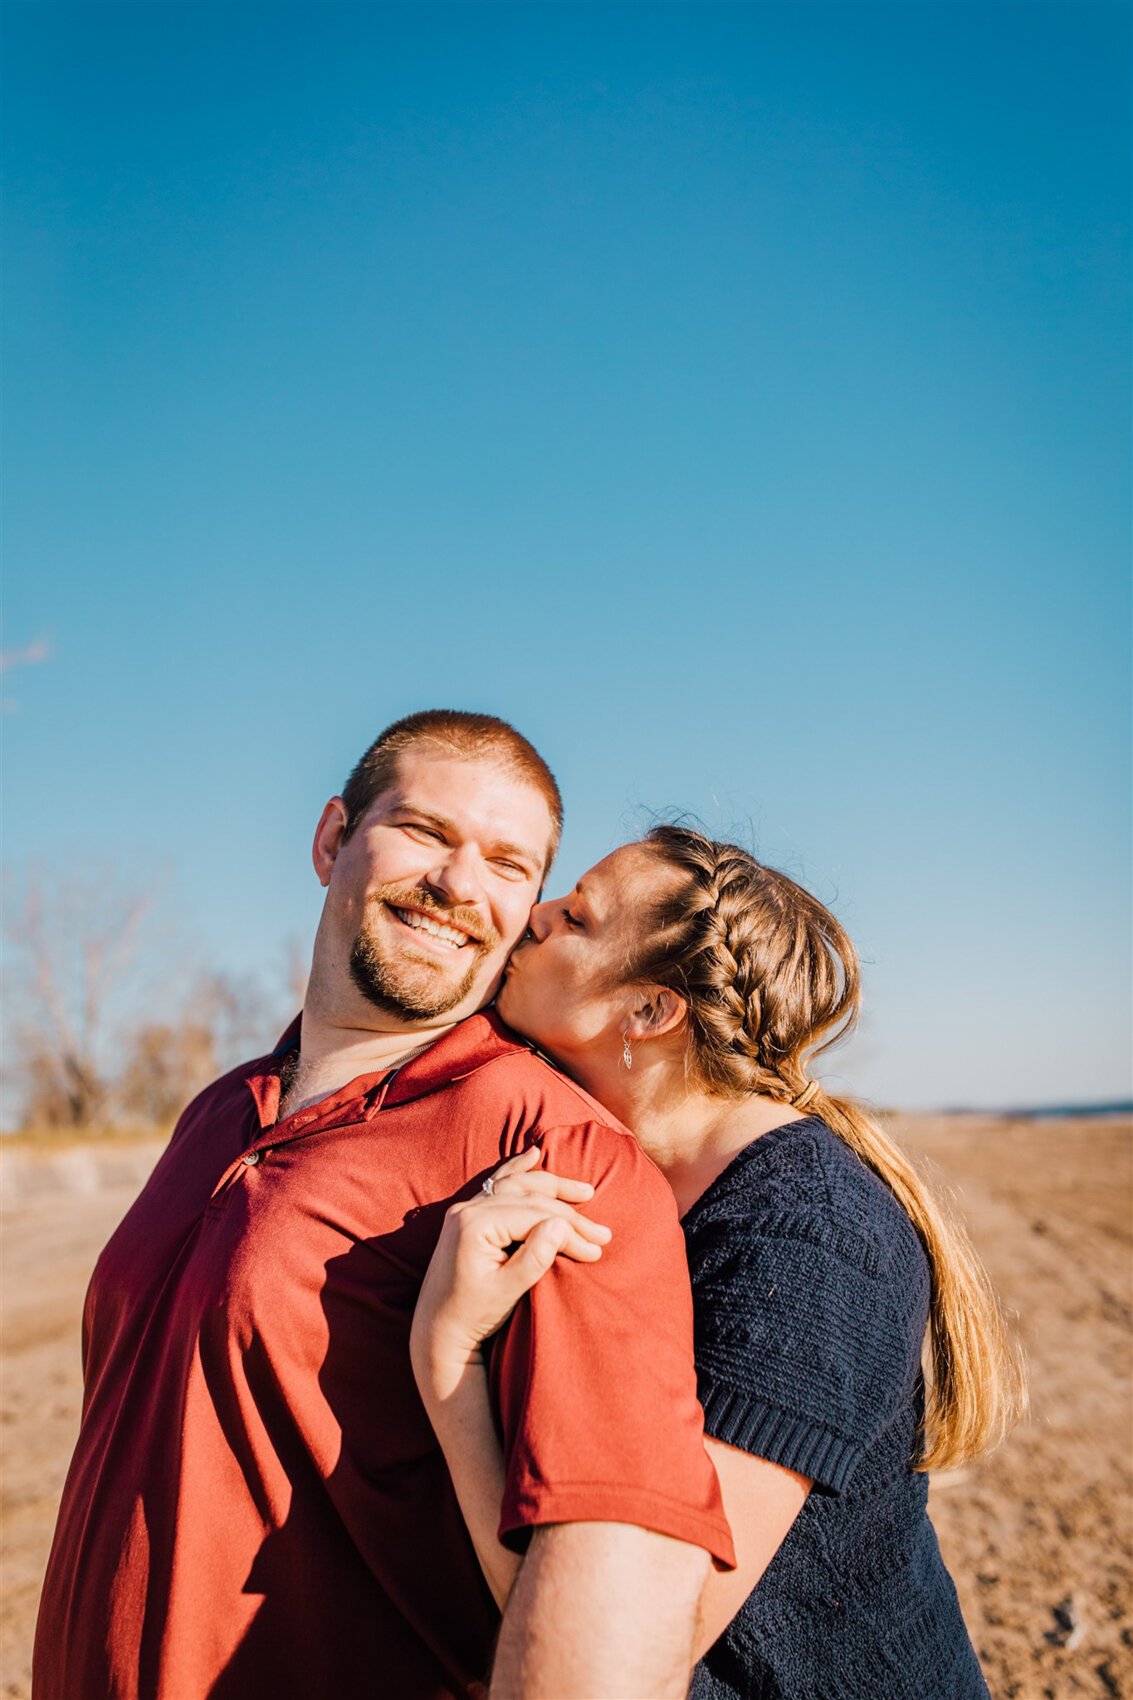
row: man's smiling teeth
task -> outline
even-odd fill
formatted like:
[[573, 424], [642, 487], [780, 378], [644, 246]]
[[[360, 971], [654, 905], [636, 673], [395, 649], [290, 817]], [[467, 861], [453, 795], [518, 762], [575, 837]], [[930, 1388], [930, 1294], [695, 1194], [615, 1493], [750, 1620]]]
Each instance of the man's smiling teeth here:
[[403, 909], [391, 905], [394, 913], [404, 924], [416, 930], [424, 931], [444, 943], [460, 948], [469, 942], [470, 935], [438, 921], [434, 918], [415, 911]]

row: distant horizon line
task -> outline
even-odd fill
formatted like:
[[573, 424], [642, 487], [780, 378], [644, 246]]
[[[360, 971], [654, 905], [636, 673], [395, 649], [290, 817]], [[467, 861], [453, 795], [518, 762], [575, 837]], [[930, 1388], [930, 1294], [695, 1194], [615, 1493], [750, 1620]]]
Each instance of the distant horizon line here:
[[919, 1111], [895, 1107], [896, 1113], [913, 1114], [967, 1115], [975, 1114], [1024, 1119], [1056, 1119], [1072, 1117], [1099, 1117], [1133, 1116], [1133, 1099], [1120, 1100], [1022, 1105], [1015, 1104], [1006, 1106], [978, 1104], [945, 1105], [938, 1108]]
[[[913, 1107], [895, 1104], [871, 1105], [874, 1114], [902, 1116], [992, 1116], [1006, 1119], [1043, 1120], [1133, 1117], [1133, 1099], [1102, 1102], [1000, 1106], [975, 1104]], [[87, 1127], [64, 1127], [42, 1128], [25, 1125], [0, 1125], [0, 1142], [30, 1135], [36, 1143], [62, 1142], [69, 1138], [77, 1142], [118, 1135], [130, 1138], [169, 1137], [173, 1128], [154, 1123], [120, 1118], [116, 1123], [93, 1123]]]

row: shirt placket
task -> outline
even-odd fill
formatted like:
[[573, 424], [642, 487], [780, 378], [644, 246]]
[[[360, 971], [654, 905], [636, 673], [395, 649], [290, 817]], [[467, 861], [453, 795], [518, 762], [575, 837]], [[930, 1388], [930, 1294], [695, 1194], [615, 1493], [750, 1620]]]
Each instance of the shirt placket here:
[[209, 1208], [219, 1208], [235, 1183], [263, 1165], [274, 1151], [313, 1137], [320, 1133], [370, 1120], [381, 1111], [397, 1071], [395, 1069], [355, 1104], [342, 1104], [329, 1114], [320, 1114], [317, 1106], [288, 1118], [284, 1124], [275, 1123], [263, 1128], [248, 1147], [228, 1165], [213, 1188]]

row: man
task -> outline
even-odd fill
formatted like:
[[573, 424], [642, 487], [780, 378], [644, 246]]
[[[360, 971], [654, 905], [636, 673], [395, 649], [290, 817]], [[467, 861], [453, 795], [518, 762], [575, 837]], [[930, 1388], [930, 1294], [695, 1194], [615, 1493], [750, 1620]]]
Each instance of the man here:
[[36, 1641], [35, 1700], [341, 1700], [367, 1695], [416, 1700], [483, 1694], [498, 1620], [412, 1379], [407, 1342], [416, 1296], [448, 1204], [474, 1192], [502, 1159], [541, 1138], [556, 1169], [592, 1181], [615, 1241], [597, 1266], [556, 1268], [502, 1334], [495, 1381], [509, 1468], [501, 1537], [530, 1548], [507, 1615], [509, 1657], [494, 1692], [506, 1696], [683, 1694], [696, 1604], [709, 1553], [731, 1563], [730, 1538], [703, 1445], [691, 1363], [691, 1302], [673, 1197], [629, 1136], [482, 1009], [526, 923], [561, 830], [559, 794], [546, 764], [514, 729], [490, 717], [435, 710], [399, 722], [379, 737], [319, 819], [312, 859], [326, 894], [303, 1013], [275, 1053], [218, 1081], [187, 1108], [152, 1178], [97, 1263], [84, 1314], [85, 1409], [47, 1573]]

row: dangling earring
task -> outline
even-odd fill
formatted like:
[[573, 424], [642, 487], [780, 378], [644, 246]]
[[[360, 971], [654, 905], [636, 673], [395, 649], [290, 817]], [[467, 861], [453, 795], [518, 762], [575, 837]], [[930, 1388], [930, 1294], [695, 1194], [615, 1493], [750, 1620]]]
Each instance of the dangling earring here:
[[633, 1063], [633, 1059], [629, 1041], [628, 1034], [623, 1034], [623, 1047], [622, 1058], [624, 1066], [627, 1070], [632, 1069]]

